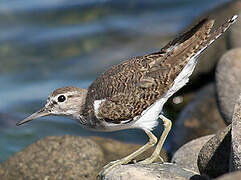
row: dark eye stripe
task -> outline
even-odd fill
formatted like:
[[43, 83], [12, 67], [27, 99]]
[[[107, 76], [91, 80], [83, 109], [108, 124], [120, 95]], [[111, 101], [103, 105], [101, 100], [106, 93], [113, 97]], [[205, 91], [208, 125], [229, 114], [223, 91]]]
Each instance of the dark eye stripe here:
[[54, 105], [58, 103], [55, 101], [52, 102], [53, 106]]
[[51, 108], [55, 107], [54, 106], [53, 102], [52, 104], [51, 102], [48, 107]]

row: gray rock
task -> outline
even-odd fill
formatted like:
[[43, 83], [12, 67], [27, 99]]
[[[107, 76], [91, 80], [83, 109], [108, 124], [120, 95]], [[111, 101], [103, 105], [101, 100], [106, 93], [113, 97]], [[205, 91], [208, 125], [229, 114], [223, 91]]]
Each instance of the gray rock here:
[[98, 145], [92, 141], [88, 139], [84, 139], [80, 137], [67, 135], [68, 136], [52, 136], [44, 138], [29, 146], [6, 161], [0, 166], [0, 174], [1, 180], [17, 179], [20, 180], [44, 180], [49, 179], [53, 180], [74, 179], [79, 179], [86, 180], [95, 179], [98, 172], [101, 168], [103, 163], [103, 154]]
[[241, 48], [236, 48], [238, 49], [233, 49], [224, 54], [220, 60], [217, 67], [216, 74], [216, 85], [218, 100], [219, 107], [220, 111], [224, 118], [227, 124], [231, 124], [231, 121], [236, 100], [241, 92]]
[[179, 147], [193, 139], [207, 135], [214, 134], [219, 130], [225, 128], [226, 126], [218, 110], [215, 97], [215, 90], [213, 84], [209, 84], [200, 90], [192, 101], [184, 108], [179, 117], [175, 123], [172, 130], [173, 134], [171, 134], [171, 146], [174, 153]]
[[197, 164], [198, 155], [200, 151], [203, 146], [208, 140], [214, 136], [215, 135], [209, 135], [191, 141], [184, 145], [176, 151], [176, 152], [172, 158], [172, 160], [171, 162], [180, 166], [184, 168], [189, 169], [197, 173], [199, 173], [199, 170]]
[[241, 171], [236, 171], [238, 172], [229, 173], [217, 178], [217, 179], [214, 180], [240, 180], [241, 178]]
[[102, 176], [102, 180], [121, 180], [123, 179], [140, 180], [186, 180], [190, 179], [195, 180], [204, 180], [205, 178], [190, 170], [185, 169], [180, 167], [177, 165], [169, 163], [159, 164], [161, 163], [153, 163], [149, 165], [142, 165], [138, 163], [137, 164], [123, 165], [119, 166], [106, 174]]
[[202, 175], [206, 175], [212, 178], [215, 178], [229, 172], [229, 162], [230, 152], [231, 146], [230, 148], [231, 140], [231, 126], [229, 126], [223, 130], [219, 132], [206, 143], [205, 143], [200, 152], [198, 158], [198, 165], [199, 171]]
[[241, 93], [235, 107], [232, 122], [232, 130], [231, 132], [232, 136], [231, 147], [232, 145], [231, 152], [231, 160], [230, 158], [231, 171], [241, 170]]

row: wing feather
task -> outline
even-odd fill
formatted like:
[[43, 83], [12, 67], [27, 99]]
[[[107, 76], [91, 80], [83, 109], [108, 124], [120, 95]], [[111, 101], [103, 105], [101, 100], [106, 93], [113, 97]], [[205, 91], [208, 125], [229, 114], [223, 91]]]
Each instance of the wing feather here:
[[[117, 124], [141, 115], [142, 112], [168, 91], [173, 84], [174, 80], [193, 56], [202, 49], [207, 47], [215, 38], [211, 38], [209, 34], [215, 20], [210, 20], [204, 19], [202, 21], [187, 32], [172, 41], [162, 48], [160, 52], [154, 53], [147, 55], [133, 58], [118, 65], [116, 65], [106, 71], [93, 82], [89, 88], [86, 100], [87, 115], [91, 114], [105, 121], [109, 121]], [[106, 99], [98, 105], [98, 112], [93, 110], [94, 102], [102, 99]], [[225, 27], [217, 30], [221, 34], [227, 29], [231, 22], [225, 25]]]

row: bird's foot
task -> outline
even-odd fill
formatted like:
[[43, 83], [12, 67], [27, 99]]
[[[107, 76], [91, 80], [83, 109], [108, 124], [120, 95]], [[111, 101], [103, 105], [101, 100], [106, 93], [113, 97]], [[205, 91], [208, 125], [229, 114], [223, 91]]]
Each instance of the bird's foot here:
[[126, 164], [131, 161], [131, 160], [124, 158], [119, 160], [113, 161], [104, 166], [100, 172], [98, 174], [97, 179], [100, 180], [103, 175], [105, 175], [112, 170], [117, 166]]
[[150, 156], [149, 158], [144, 159], [144, 160], [139, 162], [140, 164], [144, 164], [147, 165], [145, 164], [150, 164], [157, 160], [158, 159], [160, 159], [161, 163], [165, 163], [164, 162], [163, 158], [159, 155], [157, 156], [152, 156], [154, 155]]

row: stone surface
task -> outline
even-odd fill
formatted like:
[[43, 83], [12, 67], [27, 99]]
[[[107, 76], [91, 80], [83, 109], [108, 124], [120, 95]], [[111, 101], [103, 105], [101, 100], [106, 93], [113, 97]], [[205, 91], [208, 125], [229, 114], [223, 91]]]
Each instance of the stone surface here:
[[216, 71], [216, 85], [218, 100], [219, 107], [220, 111], [224, 118], [227, 124], [231, 124], [231, 121], [236, 100], [241, 92], [241, 48], [237, 48], [229, 51], [223, 55], [218, 64]]
[[204, 175], [204, 174], [212, 178], [215, 178], [229, 172], [229, 162], [230, 152], [231, 146], [230, 148], [231, 140], [231, 126], [229, 126], [223, 130], [219, 132], [206, 143], [205, 143], [200, 152], [198, 158], [198, 166], [200, 173]]
[[231, 171], [241, 170], [241, 92], [238, 100], [235, 105], [234, 112], [232, 122], [232, 128], [231, 135], [232, 133], [231, 150], [231, 158], [230, 162], [231, 168], [230, 166]]
[[[97, 143], [100, 147], [102, 150], [104, 154], [104, 163], [107, 164], [108, 162], [123, 158], [124, 157], [130, 154], [135, 151], [143, 145], [139, 145], [129, 144], [123, 143], [112, 139], [99, 137], [90, 137], [90, 139]], [[142, 160], [150, 156], [154, 150], [155, 147], [154, 147], [152, 148], [151, 148], [147, 151], [137, 157], [136, 160]], [[165, 150], [163, 148], [161, 151], [161, 157], [162, 157], [164, 161], [168, 161], [168, 156]]]
[[215, 97], [215, 90], [213, 84], [209, 84], [203, 88], [198, 92], [193, 100], [184, 108], [179, 117], [175, 123], [170, 133], [171, 137], [171, 149], [175, 152], [179, 147], [193, 139], [207, 135], [211, 134], [215, 134], [219, 130], [225, 128], [226, 126], [218, 110]]
[[182, 147], [177, 150], [172, 158], [171, 162], [180, 166], [181, 167], [192, 170], [193, 171], [197, 173], [199, 173], [199, 170], [197, 164], [198, 155], [200, 151], [203, 146], [210, 138], [214, 136], [215, 135], [209, 135], [196, 139], [195, 139], [182, 146]]
[[136, 163], [138, 164], [123, 165], [119, 166], [108, 173], [102, 177], [102, 180], [123, 180], [127, 179], [136, 180], [189, 180], [187, 179], [194, 180], [204, 180], [205, 178], [189, 170], [182, 168], [177, 165], [169, 163], [161, 164], [157, 163], [153, 163], [149, 165], [143, 165]]
[[238, 172], [229, 173], [217, 178], [217, 179], [214, 180], [240, 180], [241, 178], [241, 171], [236, 171]]
[[29, 146], [13, 156], [8, 160], [1, 164], [0, 169], [0, 179], [3, 180], [15, 179], [22, 180], [45, 180], [49, 179], [53, 180], [74, 179], [80, 179], [85, 180], [95, 179], [96, 175], [101, 168], [103, 164], [103, 154], [98, 145], [89, 139], [85, 139], [80, 137], [67, 135], [65, 136], [52, 136], [44, 138]]

